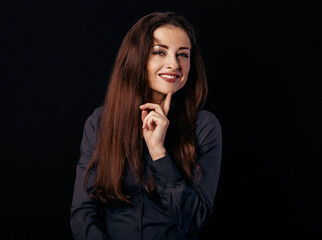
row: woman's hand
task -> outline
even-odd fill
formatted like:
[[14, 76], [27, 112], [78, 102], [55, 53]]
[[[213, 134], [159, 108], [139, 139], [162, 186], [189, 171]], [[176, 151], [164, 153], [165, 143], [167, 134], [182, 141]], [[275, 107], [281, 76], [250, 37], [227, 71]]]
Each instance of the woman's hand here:
[[[166, 155], [166, 150], [164, 147], [164, 142], [168, 126], [169, 126], [169, 121], [167, 117], [170, 108], [171, 98], [173, 93], [171, 92], [167, 94], [167, 95], [162, 108], [159, 104], [148, 103], [141, 105], [140, 108], [142, 112], [141, 116], [143, 124], [143, 135], [150, 153], [151, 157], [153, 161], [163, 157]], [[149, 113], [148, 110], [152, 110]]]

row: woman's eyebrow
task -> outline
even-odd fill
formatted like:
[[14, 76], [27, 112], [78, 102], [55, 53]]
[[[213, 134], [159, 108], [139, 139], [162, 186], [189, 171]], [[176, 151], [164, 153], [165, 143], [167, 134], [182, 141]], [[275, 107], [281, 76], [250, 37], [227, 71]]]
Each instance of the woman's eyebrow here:
[[[170, 49], [169, 48], [167, 45], [161, 44], [155, 44], [154, 47], [161, 47], [166, 49]], [[191, 49], [188, 47], [180, 47], [178, 50], [186, 49], [189, 50]]]
[[190, 51], [190, 48], [188, 47], [180, 47], [179, 50], [186, 49]]
[[166, 45], [162, 44], [154, 44], [153, 48], [154, 47], [160, 47], [168, 49], [170, 48]]
[[168, 49], [169, 47], [167, 45], [159, 44], [155, 44], [154, 47], [160, 47]]

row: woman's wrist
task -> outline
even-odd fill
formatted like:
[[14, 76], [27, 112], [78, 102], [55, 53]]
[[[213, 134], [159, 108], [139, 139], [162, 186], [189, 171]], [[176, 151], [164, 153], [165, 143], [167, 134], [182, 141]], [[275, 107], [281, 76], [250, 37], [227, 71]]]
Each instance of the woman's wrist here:
[[163, 147], [160, 147], [156, 148], [149, 148], [149, 152], [152, 159], [154, 161], [166, 156], [166, 149]]

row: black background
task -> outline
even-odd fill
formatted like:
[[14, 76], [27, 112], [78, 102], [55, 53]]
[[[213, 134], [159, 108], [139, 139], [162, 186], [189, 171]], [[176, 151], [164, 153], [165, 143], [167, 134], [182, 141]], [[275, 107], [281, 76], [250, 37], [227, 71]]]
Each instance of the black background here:
[[223, 133], [223, 150], [222, 167], [213, 216], [201, 234], [201, 239], [223, 239], [240, 238], [257, 239], [293, 237], [303, 236], [307, 239], [322, 239], [322, 215], [321, 152], [321, 107], [319, 103], [321, 91], [317, 84], [321, 79], [321, 29], [317, 26], [319, 13], [317, 6], [308, 4], [301, 6], [288, 5], [287, 1], [182, 1], [79, 1], [2, 1], [0, 5], [1, 21], [1, 61], [1, 95], [2, 99], [1, 116], [1, 239], [72, 239], [69, 224], [69, 212], [83, 126], [87, 117], [102, 103], [112, 65], [124, 35], [138, 19], [153, 11], [174, 11], [184, 16], [194, 25], [208, 75], [209, 91], [208, 103], [205, 108], [213, 112], [221, 122]]

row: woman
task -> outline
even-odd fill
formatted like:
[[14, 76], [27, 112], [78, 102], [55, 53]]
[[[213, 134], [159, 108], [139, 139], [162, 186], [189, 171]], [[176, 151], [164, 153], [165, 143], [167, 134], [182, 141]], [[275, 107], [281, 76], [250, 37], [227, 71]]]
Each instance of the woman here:
[[71, 227], [75, 239], [196, 239], [199, 231], [213, 211], [213, 203], [217, 187], [221, 158], [222, 141], [220, 124], [214, 115], [207, 111], [201, 110], [207, 94], [207, 86], [205, 72], [192, 27], [184, 18], [173, 13], [152, 13], [139, 20], [130, 30], [125, 37], [118, 53], [110, 79], [104, 106], [96, 109], [86, 122], [81, 147], [81, 156], [78, 163], [71, 212]]

